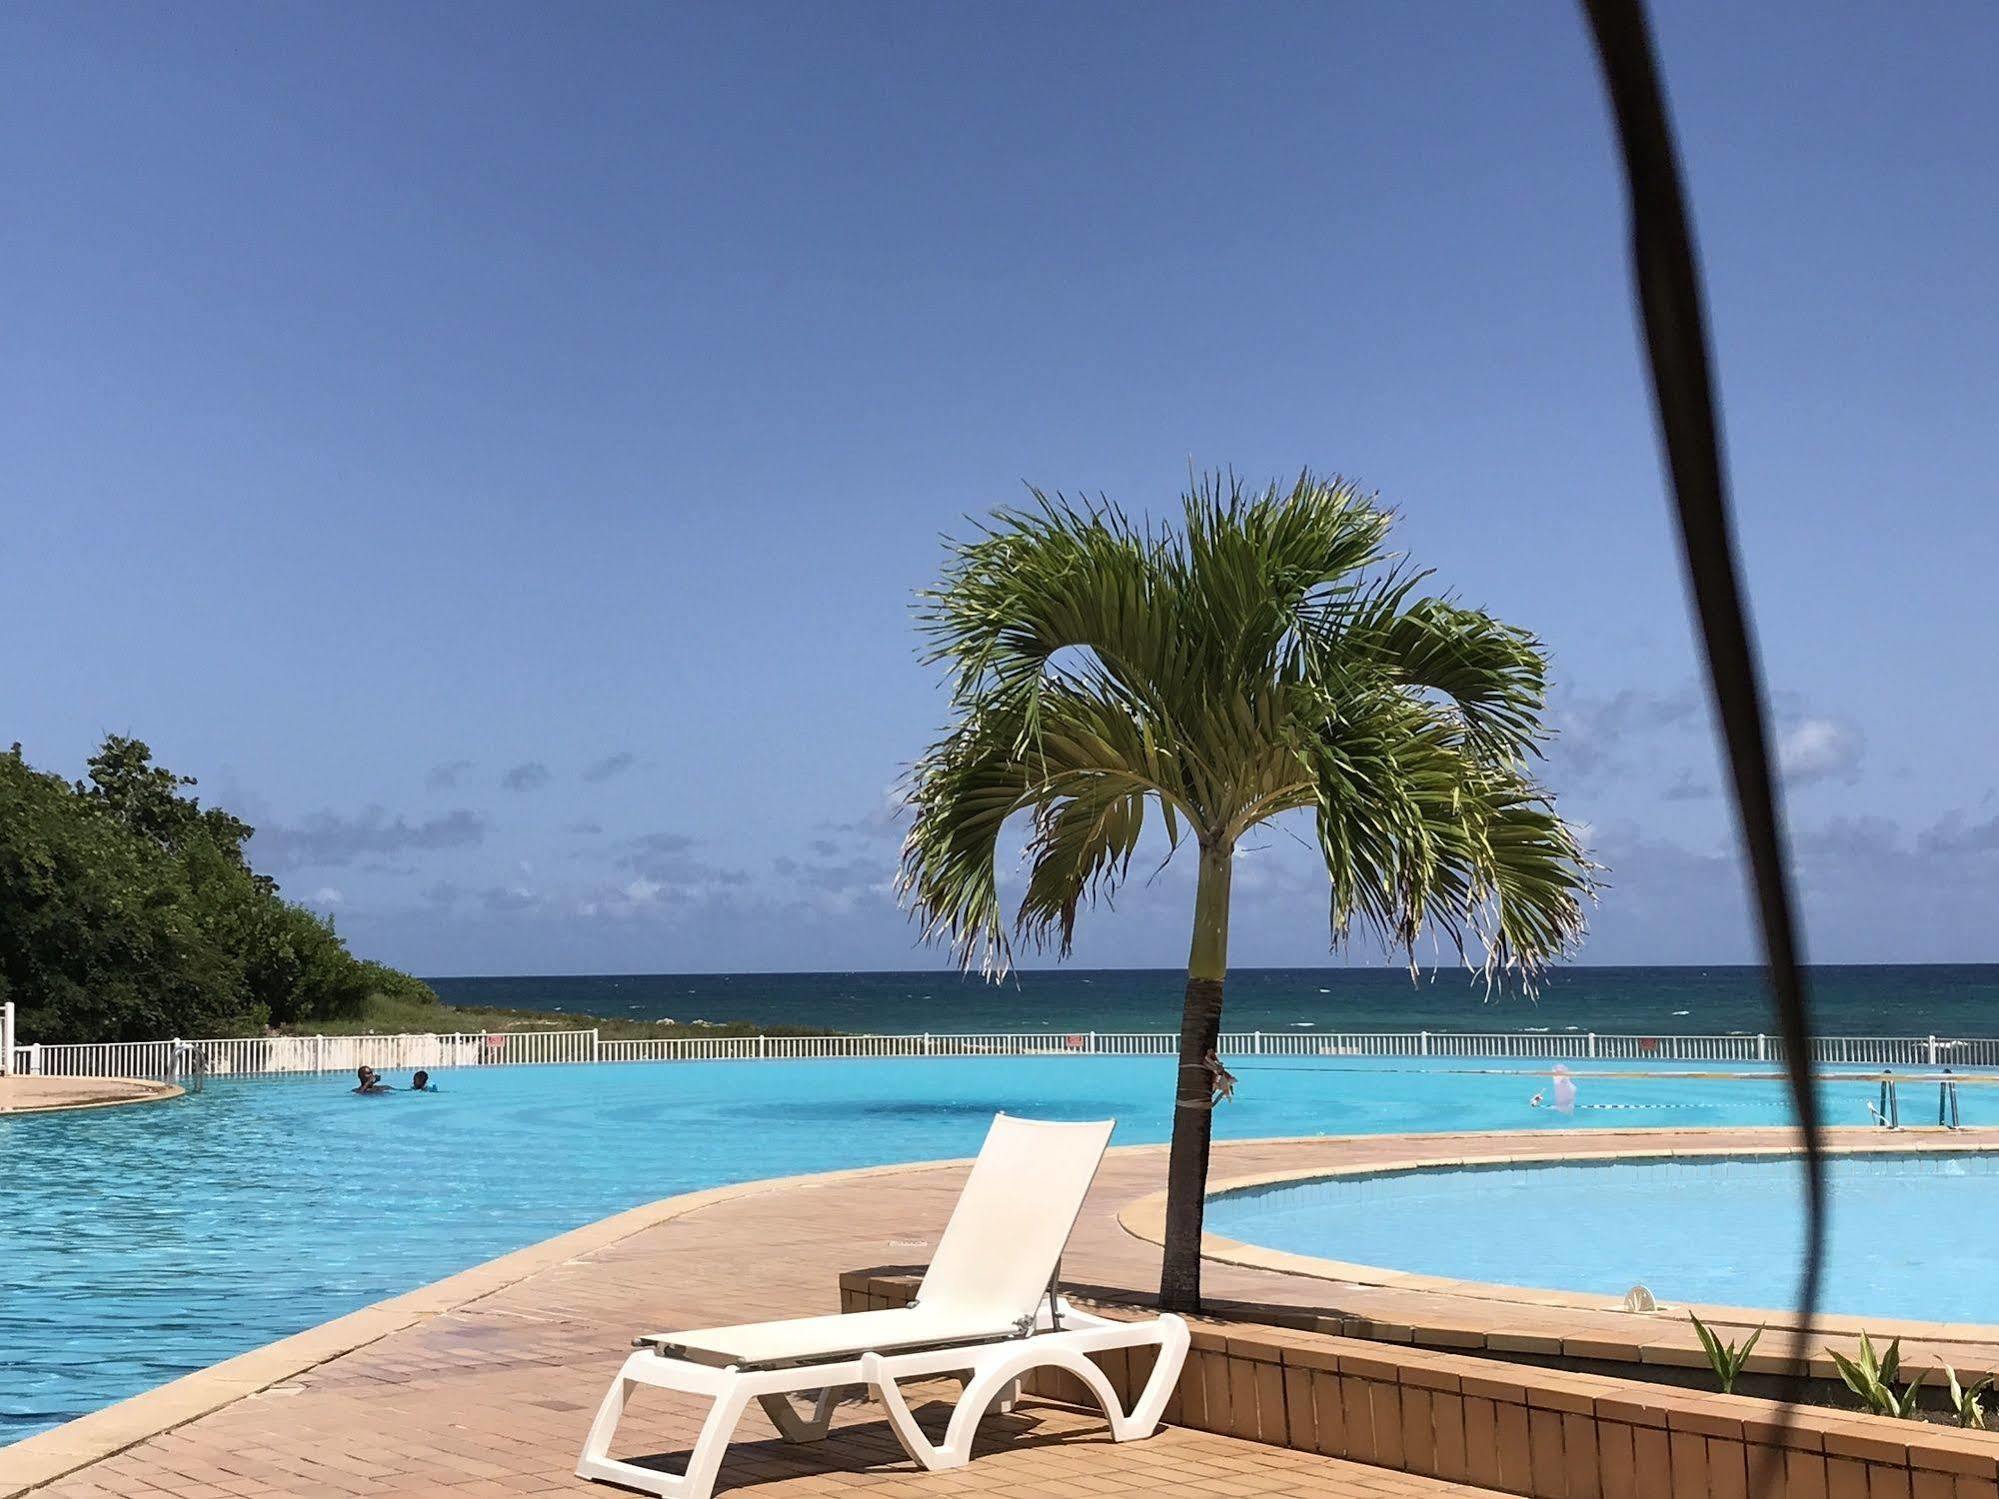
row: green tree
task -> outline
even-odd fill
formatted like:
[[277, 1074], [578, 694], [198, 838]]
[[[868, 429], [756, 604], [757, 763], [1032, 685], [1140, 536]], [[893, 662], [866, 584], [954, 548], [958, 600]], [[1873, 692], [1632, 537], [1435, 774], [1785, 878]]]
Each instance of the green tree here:
[[134, 834], [175, 853], [197, 845], [207, 844], [244, 868], [243, 845], [254, 831], [249, 824], [220, 809], [202, 809], [196, 799], [181, 795], [182, 788], [196, 786], [196, 778], [179, 775], [152, 764], [150, 747], [141, 740], [111, 734], [87, 764], [88, 783], [77, 782], [77, 794], [88, 797]]
[[[1180, 1035], [1161, 1302], [1171, 1309], [1199, 1307], [1201, 1235], [1228, 947], [1232, 859], [1247, 831], [1287, 812], [1310, 813], [1330, 885], [1331, 943], [1343, 946], [1356, 924], [1415, 963], [1418, 940], [1435, 936], [1493, 980], [1532, 977], [1581, 941], [1593, 866], [1530, 769], [1544, 735], [1545, 655], [1531, 634], [1442, 597], [1418, 593], [1427, 576], [1398, 566], [1386, 549], [1392, 517], [1347, 483], [1311, 476], [1251, 496], [1233, 476], [1202, 478], [1185, 498], [1183, 529], [1142, 529], [1108, 503], [1087, 507], [1034, 491], [1034, 508], [1003, 511], [972, 541], [953, 545], [941, 585], [921, 596], [928, 660], [948, 667], [954, 723], [913, 767], [901, 882], [928, 937], [951, 941], [965, 965], [1003, 973], [1018, 942], [1068, 955], [1079, 907], [1116, 890], [1152, 815], [1172, 851], [1187, 837], [1199, 849], [1192, 935]], [[1027, 880], [1009, 933], [995, 875], [1002, 830], [1025, 817]]]
[[406, 1002], [435, 1003], [435, 993], [405, 974], [354, 958], [328, 921], [281, 898], [276, 882], [249, 869], [245, 853], [251, 826], [220, 808], [203, 808], [186, 790], [194, 781], [153, 764], [149, 747], [135, 739], [111, 735], [88, 764], [88, 780], [71, 782], [28, 766], [18, 744], [0, 759], [0, 992], [19, 1004], [22, 1035], [45, 1042], [126, 1040], [245, 1033], [275, 1023], [358, 1018], [378, 992]]
[[199, 1035], [252, 1022], [239, 955], [217, 934], [181, 860], [150, 839], [135, 836], [121, 821], [61, 778], [28, 767], [17, 745], [0, 760], [0, 972], [20, 1010], [22, 1034], [43, 1041], [132, 1039], [177, 1034]]

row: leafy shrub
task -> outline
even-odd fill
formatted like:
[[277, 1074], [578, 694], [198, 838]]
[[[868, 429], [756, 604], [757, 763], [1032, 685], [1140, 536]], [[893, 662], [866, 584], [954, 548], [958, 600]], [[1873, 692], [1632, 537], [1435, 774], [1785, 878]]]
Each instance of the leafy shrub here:
[[362, 960], [358, 965], [370, 994], [380, 996], [402, 1005], [440, 1005], [439, 997], [429, 985], [411, 975], [373, 960]]
[[1900, 1371], [1899, 1338], [1892, 1340], [1883, 1356], [1878, 1358], [1868, 1336], [1863, 1330], [1859, 1339], [1860, 1357], [1856, 1360], [1831, 1349], [1826, 1349], [1847, 1388], [1859, 1397], [1868, 1411], [1874, 1414], [1903, 1419], [1917, 1419], [1916, 1398], [1924, 1378], [1920, 1374], [1899, 1391], [1894, 1387]]
[[1953, 1367], [1945, 1365], [1950, 1405], [1959, 1426], [1970, 1429], [1988, 1430], [1988, 1414], [1983, 1398], [1992, 1391], [1994, 1381], [1990, 1374], [1983, 1376], [1968, 1387], [1962, 1385]]
[[251, 870], [244, 853], [250, 825], [185, 793], [192, 781], [152, 764], [146, 744], [111, 735], [89, 763], [89, 780], [73, 783], [28, 766], [18, 744], [0, 758], [0, 990], [17, 1003], [24, 1038], [52, 1043], [242, 1034], [275, 1023], [359, 1016], [373, 993], [391, 989], [435, 999], [426, 986], [381, 965], [358, 962], [324, 919], [283, 900], [274, 881]]
[[1694, 1313], [1689, 1314], [1723, 1394], [1733, 1393], [1735, 1384], [1751, 1352], [1765, 1329], [1761, 1326], [1740, 1343], [1724, 1342]]

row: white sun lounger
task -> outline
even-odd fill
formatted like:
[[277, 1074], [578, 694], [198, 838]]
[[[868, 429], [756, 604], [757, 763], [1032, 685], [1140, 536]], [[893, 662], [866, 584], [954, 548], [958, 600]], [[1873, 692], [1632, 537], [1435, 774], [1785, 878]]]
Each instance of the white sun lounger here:
[[[1112, 1131], [1112, 1123], [1050, 1123], [997, 1115], [913, 1302], [901, 1308], [651, 1335], [640, 1339], [605, 1396], [583, 1447], [576, 1474], [676, 1499], [707, 1499], [740, 1415], [755, 1397], [786, 1440], [806, 1443], [824, 1438], [842, 1389], [865, 1385], [878, 1393], [891, 1428], [911, 1457], [931, 1471], [967, 1463], [977, 1423], [990, 1405], [1009, 1402], [1023, 1374], [1041, 1365], [1062, 1368], [1081, 1380], [1102, 1407], [1116, 1442], [1150, 1436], [1175, 1385], [1190, 1341], [1185, 1321], [1172, 1314], [1133, 1323], [1096, 1317], [1073, 1309], [1054, 1287], [1059, 1260]], [[608, 1451], [631, 1390], [640, 1384], [709, 1397], [712, 1404], [681, 1476], [609, 1457]], [[953, 1375], [965, 1383], [941, 1444], [928, 1441], [912, 1416], [898, 1382]], [[1089, 1354], [1148, 1345], [1159, 1349], [1150, 1377], [1129, 1413]]]

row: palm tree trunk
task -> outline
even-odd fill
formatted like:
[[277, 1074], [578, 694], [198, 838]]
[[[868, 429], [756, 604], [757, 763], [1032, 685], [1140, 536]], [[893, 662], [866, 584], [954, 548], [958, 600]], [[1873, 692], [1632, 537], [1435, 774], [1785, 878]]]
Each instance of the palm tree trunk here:
[[1202, 843], [1192, 941], [1179, 1044], [1179, 1062], [1169, 1164], [1165, 1241], [1159, 1304], [1167, 1310], [1190, 1312], [1199, 1310], [1201, 1290], [1200, 1254], [1211, 1138], [1213, 1081], [1205, 1062], [1218, 1045], [1226, 973], [1232, 846]]

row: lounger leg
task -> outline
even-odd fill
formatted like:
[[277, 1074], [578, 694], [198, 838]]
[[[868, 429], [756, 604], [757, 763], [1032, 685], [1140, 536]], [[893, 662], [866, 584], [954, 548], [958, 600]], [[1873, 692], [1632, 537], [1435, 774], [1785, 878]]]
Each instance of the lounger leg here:
[[626, 1376], [630, 1360], [612, 1381], [601, 1403], [587, 1435], [579, 1461], [578, 1475], [586, 1478], [596, 1476], [586, 1470], [594, 1464], [606, 1461], [610, 1444], [622, 1417], [626, 1401], [635, 1382]]
[[908, 1455], [927, 1470], [940, 1471], [961, 1466], [970, 1458], [970, 1441], [954, 1446], [952, 1438], [959, 1430], [961, 1416], [967, 1408], [967, 1400], [978, 1383], [976, 1368], [953, 1415], [945, 1443], [941, 1446], [930, 1442], [920, 1429], [893, 1375], [886, 1372], [878, 1355], [868, 1354], [861, 1359], [861, 1367], [870, 1385], [878, 1394], [891, 1429]]
[[735, 1427], [747, 1405], [748, 1397], [733, 1383], [714, 1400], [688, 1458], [684, 1474], [677, 1475], [609, 1457], [609, 1450], [632, 1386], [656, 1381], [631, 1377], [631, 1369], [650, 1354], [634, 1354], [614, 1380], [594, 1420], [575, 1471], [579, 1477], [616, 1484], [671, 1499], [708, 1499]]
[[942, 1471], [965, 1465], [970, 1459], [978, 1425], [989, 1408], [1011, 1409], [1019, 1394], [1022, 1374], [1041, 1360], [1039, 1354], [1022, 1352], [1024, 1345], [1011, 1343], [985, 1353], [971, 1369], [956, 1374], [963, 1387], [941, 1443], [931, 1443], [919, 1427], [896, 1380], [874, 1354], [863, 1357], [862, 1366], [881, 1399], [890, 1427], [907, 1453], [929, 1471]]
[[1148, 1436], [1158, 1427], [1165, 1406], [1175, 1391], [1192, 1338], [1185, 1320], [1174, 1314], [1165, 1314], [1156, 1322], [1158, 1354], [1152, 1372], [1143, 1390], [1138, 1395], [1130, 1413], [1122, 1422], [1113, 1421], [1113, 1438], [1120, 1441]]
[[708, 1499], [735, 1428], [747, 1405], [747, 1396], [733, 1391], [716, 1401], [704, 1423], [694, 1448], [689, 1456], [682, 1489], [675, 1499]]
[[1157, 1431], [1163, 1410], [1175, 1391], [1192, 1336], [1184, 1319], [1169, 1313], [1147, 1322], [1123, 1325], [1092, 1318], [1093, 1327], [1112, 1336], [1092, 1339], [1098, 1351], [1130, 1350], [1151, 1346], [1158, 1350], [1151, 1372], [1128, 1412], [1101, 1367], [1083, 1350], [1046, 1338], [1037, 1341], [1041, 1353], [1031, 1363], [1064, 1369], [1083, 1384], [1105, 1414], [1113, 1441], [1141, 1440]]
[[1084, 1351], [1045, 1337], [997, 1345], [981, 1352], [965, 1383], [941, 1443], [931, 1443], [917, 1424], [891, 1370], [893, 1362], [872, 1353], [861, 1358], [861, 1369], [880, 1397], [892, 1431], [909, 1455], [931, 1472], [955, 1468], [969, 1461], [979, 1422], [990, 1408], [1003, 1402], [1009, 1408], [1019, 1392], [1022, 1377], [1036, 1366], [1062, 1367], [1085, 1385], [1104, 1413], [1114, 1441], [1139, 1440], [1152, 1434], [1177, 1384], [1191, 1339], [1185, 1320], [1168, 1313], [1154, 1321], [1136, 1325], [1105, 1347], [1157, 1346], [1159, 1352], [1148, 1380], [1128, 1413], [1103, 1371]]
[[953, 1412], [944, 1439], [943, 1450], [954, 1457], [954, 1465], [969, 1461], [978, 1425], [988, 1410], [995, 1408], [1010, 1412], [1019, 1395], [1022, 1376], [1038, 1359], [1019, 1352], [1011, 1352], [990, 1361], [974, 1375]]
[[794, 1403], [790, 1394], [765, 1395], [757, 1397], [761, 1406], [786, 1442], [809, 1443], [824, 1439], [828, 1432], [833, 1411], [843, 1391], [842, 1387], [830, 1386], [815, 1392], [803, 1392], [812, 1395], [810, 1410], [802, 1413]]

